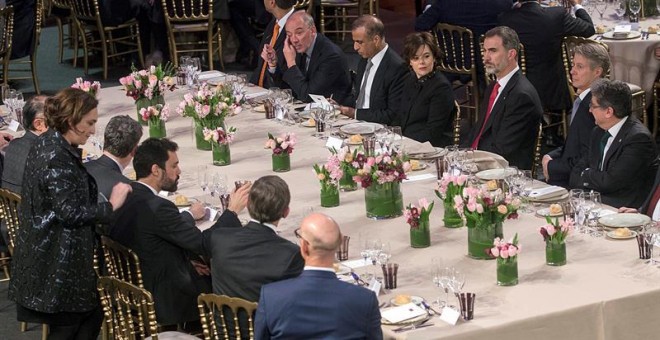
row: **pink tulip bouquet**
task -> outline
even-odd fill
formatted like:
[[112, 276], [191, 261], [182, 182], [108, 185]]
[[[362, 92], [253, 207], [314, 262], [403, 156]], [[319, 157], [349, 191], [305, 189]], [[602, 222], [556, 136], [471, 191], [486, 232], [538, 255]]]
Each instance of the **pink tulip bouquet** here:
[[560, 223], [556, 217], [553, 222], [551, 218], [546, 216], [546, 225], [541, 226], [540, 233], [543, 237], [544, 241], [559, 244], [564, 243], [566, 238], [574, 229], [575, 224], [572, 218], [568, 218]]
[[226, 117], [235, 113], [236, 107], [233, 106], [234, 100], [230, 92], [223, 91], [216, 88], [211, 88], [204, 82], [196, 92], [186, 93], [183, 100], [178, 105], [177, 112], [185, 117], [190, 117], [203, 127], [211, 129], [222, 126]]
[[174, 72], [173, 64], [169, 63], [164, 66], [160, 65], [156, 66], [152, 66], [148, 69], [138, 70], [133, 65], [131, 74], [124, 77], [120, 78], [120, 82], [126, 92], [126, 95], [131, 97], [136, 101], [141, 98], [146, 98], [150, 100], [154, 97], [164, 95], [166, 90], [174, 91], [176, 84], [176, 80], [173, 76]]
[[430, 204], [426, 198], [422, 198], [418, 200], [418, 206], [411, 203], [406, 207], [403, 212], [404, 216], [411, 229], [417, 229], [420, 225], [420, 221], [424, 221], [428, 222], [431, 211], [433, 210], [434, 202], [431, 200]]
[[92, 82], [84, 80], [80, 77], [77, 77], [75, 83], [71, 85], [71, 88], [76, 88], [84, 91], [87, 92], [93, 96], [96, 97], [96, 96], [98, 92], [101, 88], [101, 86], [100, 82], [96, 81]]
[[501, 189], [490, 191], [483, 185], [476, 186], [472, 185], [467, 185], [463, 190], [462, 195], [454, 196], [454, 203], [455, 207], [460, 214], [465, 217], [469, 228], [471, 224], [476, 226], [487, 224], [501, 223], [506, 219], [514, 219], [518, 217], [517, 211], [521, 204], [520, 200], [509, 193], [504, 194]]
[[406, 172], [411, 170], [411, 164], [395, 153], [385, 152], [376, 156], [367, 156], [363, 153], [357, 153], [352, 163], [353, 168], [357, 171], [354, 177], [355, 182], [360, 183], [363, 188], [368, 188], [374, 182], [381, 184], [395, 182], [400, 182], [407, 178]]
[[286, 153], [287, 154], [291, 154], [297, 142], [296, 137], [294, 133], [284, 133], [278, 137], [274, 137], [271, 133], [268, 133], [268, 140], [267, 140], [264, 148], [273, 150], [273, 154], [278, 155]]
[[444, 201], [444, 202], [449, 203], [453, 202], [455, 196], [462, 195], [465, 186], [467, 182], [468, 176], [466, 175], [460, 175], [456, 176], [449, 173], [445, 172], [442, 177], [438, 182], [438, 187], [435, 191], [436, 195]]
[[169, 117], [169, 105], [164, 105], [159, 104], [157, 105], [148, 107], [140, 109], [139, 114], [143, 121], [147, 122], [156, 123], [160, 120], [167, 121]]
[[236, 127], [230, 127], [225, 130], [223, 127], [218, 127], [214, 129], [203, 128], [203, 132], [205, 140], [209, 141], [216, 144], [229, 144], [233, 142], [235, 135], [236, 131]]
[[519, 254], [521, 250], [521, 246], [518, 241], [518, 236], [519, 235], [515, 234], [514, 238], [508, 242], [506, 242], [498, 237], [493, 241], [493, 247], [487, 250], [488, 254], [492, 257], [496, 258], [500, 258], [504, 260], [511, 260], [515, 258]]

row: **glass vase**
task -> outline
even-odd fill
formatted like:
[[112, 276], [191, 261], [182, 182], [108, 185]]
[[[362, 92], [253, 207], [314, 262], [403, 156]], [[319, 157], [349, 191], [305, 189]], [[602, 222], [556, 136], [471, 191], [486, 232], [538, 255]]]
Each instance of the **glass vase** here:
[[290, 170], [290, 156], [288, 153], [284, 152], [285, 153], [277, 154], [272, 154], [272, 170], [275, 172], [286, 172]]
[[324, 207], [334, 207], [339, 206], [340, 202], [339, 193], [339, 188], [335, 185], [328, 185], [325, 190], [322, 189], [320, 194], [321, 206]]
[[497, 260], [497, 284], [500, 286], [512, 286], [518, 284], [518, 272], [517, 257], [519, 256], [516, 256], [505, 259], [498, 257]]
[[368, 218], [379, 219], [386, 219], [401, 216], [403, 211], [403, 201], [399, 182], [390, 182], [379, 184], [377, 182], [373, 182], [370, 186], [365, 189], [365, 196], [366, 214]]
[[137, 118], [138, 122], [142, 125], [148, 125], [147, 121], [144, 121], [140, 115], [140, 111], [142, 108], [146, 108], [150, 106], [155, 106], [159, 104], [164, 105], [165, 103], [164, 96], [160, 95], [154, 95], [151, 100], [146, 97], [140, 97], [135, 101], [137, 113]]
[[164, 121], [159, 119], [154, 122], [151, 118], [148, 122], [149, 130], [149, 134], [150, 138], [162, 138], [166, 137], [166, 132], [165, 123]]
[[419, 224], [417, 228], [410, 228], [410, 241], [411, 247], [416, 248], [425, 248], [430, 246], [430, 226], [429, 217], [427, 216], [424, 218], [420, 218]]
[[562, 266], [566, 264], [566, 246], [565, 242], [557, 243], [558, 242], [546, 241], [546, 264], [552, 266]]
[[454, 205], [453, 198], [450, 202], [444, 202], [444, 215], [443, 219], [445, 228], [459, 228], [463, 226], [463, 220], [462, 218], [456, 209]]
[[339, 180], [339, 184], [340, 190], [345, 192], [358, 190], [357, 189], [357, 183], [353, 180], [353, 176], [350, 174], [346, 172], [343, 177]]
[[484, 223], [480, 225], [473, 222], [468, 221], [467, 225], [468, 227], [468, 256], [474, 259], [494, 259], [486, 253], [486, 250], [493, 247], [493, 242], [496, 236], [497, 229], [502, 230], [502, 223]]
[[231, 164], [231, 156], [229, 144], [225, 143], [212, 143], [212, 151], [213, 165], [220, 166], [225, 166]]
[[211, 142], [206, 140], [205, 140], [203, 132], [204, 127], [201, 123], [195, 120], [194, 123], [194, 132], [196, 147], [198, 150], [202, 150], [207, 151], [212, 149]]

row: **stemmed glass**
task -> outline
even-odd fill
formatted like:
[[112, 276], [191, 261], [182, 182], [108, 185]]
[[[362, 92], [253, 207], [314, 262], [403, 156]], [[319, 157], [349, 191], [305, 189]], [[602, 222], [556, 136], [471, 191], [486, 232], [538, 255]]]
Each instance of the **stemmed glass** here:
[[624, 16], [626, 12], [626, 0], [617, 0], [615, 4], [615, 12], [619, 20], [621, 20]]
[[591, 210], [595, 205], [591, 198], [591, 193], [587, 192], [583, 192], [580, 196], [580, 208], [579, 206], [582, 221], [580, 224], [583, 226], [581, 232], [586, 234], [589, 230], [589, 223]]
[[[433, 258], [431, 262], [432, 262], [431, 275], [432, 281], [435, 287], [442, 288], [442, 270], [444, 267], [441, 259], [437, 258]], [[440, 296], [432, 303], [435, 305], [443, 306], [443, 302]]]
[[640, 231], [644, 238], [646, 243], [650, 245], [651, 254], [651, 258], [647, 263], [651, 265], [660, 263], [660, 261], [656, 260], [654, 256], [660, 256], [660, 249], [653, 249], [657, 246], [660, 247], [660, 230], [658, 227], [657, 222], [653, 221], [648, 223], [642, 227]]
[[638, 13], [639, 13], [641, 9], [641, 5], [640, 0], [629, 0], [629, 9], [632, 15], [630, 19], [631, 22], [637, 22], [639, 21], [638, 17]]
[[207, 188], [208, 188], [208, 175], [207, 166], [205, 165], [199, 165], [197, 171], [197, 176], [198, 184], [204, 193], [205, 193]]
[[581, 214], [580, 209], [581, 195], [585, 192], [581, 189], [571, 189], [569, 192], [569, 202], [571, 206], [574, 215], [573, 218], [576, 224], [577, 230], [579, 232], [581, 232]]
[[389, 242], [384, 242], [386, 243], [382, 243], [382, 247], [380, 252], [378, 256], [378, 263], [382, 265], [383, 264], [387, 264], [392, 255], [391, 252], [391, 247]]
[[451, 287], [451, 283], [454, 276], [455, 269], [451, 267], [446, 267], [440, 270], [440, 284], [444, 291], [446, 296], [444, 301], [440, 305], [444, 307], [449, 305], [449, 291]]
[[596, 9], [600, 16], [601, 21], [603, 20], [603, 16], [608, 6], [608, 2], [605, 0], [595, 0], [594, 5], [595, 9]]
[[[465, 284], [466, 279], [464, 274], [456, 270], [454, 270], [453, 275], [450, 281], [449, 286], [451, 290], [454, 294], [460, 294]], [[459, 304], [460, 306], [460, 301]]]
[[533, 188], [533, 181], [532, 174], [531, 170], [519, 170], [520, 178], [519, 176], [520, 190], [521, 198], [524, 203], [521, 212], [525, 213], [529, 213], [534, 211], [529, 206], [529, 196]]
[[599, 192], [591, 191], [589, 194], [591, 202], [592, 202], [593, 206], [590, 210], [589, 219], [590, 235], [596, 237], [602, 236], [602, 233], [598, 225], [598, 218], [600, 217], [600, 213], [602, 209], [601, 195]]
[[316, 137], [322, 140], [325, 135], [324, 128], [322, 132], [319, 131], [325, 122], [326, 120], [327, 111], [322, 109], [323, 108], [315, 108], [311, 110], [311, 116], [314, 120], [317, 128], [313, 134], [311, 136]]
[[378, 263], [379, 258], [383, 248], [383, 244], [381, 243], [380, 239], [369, 240], [370, 247], [369, 250], [369, 255], [372, 265], [372, 269], [374, 269], [374, 276], [372, 277], [377, 277], [378, 275], [376, 273], [375, 268]]
[[389, 128], [392, 134], [392, 141], [391, 143], [392, 147], [392, 151], [398, 153], [396, 154], [402, 155], [404, 151], [403, 148], [403, 141], [402, 130], [400, 126], [390, 126]]

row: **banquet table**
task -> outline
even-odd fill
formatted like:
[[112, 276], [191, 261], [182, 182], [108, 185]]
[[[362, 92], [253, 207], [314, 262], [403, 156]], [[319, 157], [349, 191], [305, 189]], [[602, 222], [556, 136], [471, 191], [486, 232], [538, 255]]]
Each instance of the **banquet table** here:
[[[297, 228], [303, 213], [312, 210], [328, 214], [338, 222], [344, 234], [350, 236], [349, 261], [360, 258], [360, 241], [368, 237], [391, 243], [391, 262], [399, 263], [398, 288], [381, 294], [380, 302], [388, 301], [397, 294], [419, 295], [430, 301], [442, 294], [431, 281], [431, 260], [438, 259], [466, 274], [465, 292], [476, 293], [474, 320], [451, 326], [433, 316], [433, 326], [401, 333], [392, 332], [393, 326], [383, 326], [385, 338], [436, 339], [578, 339], [582, 340], [657, 339], [660, 332], [660, 268], [646, 264], [638, 259], [636, 240], [617, 241], [578, 234], [568, 237], [568, 263], [561, 267], [551, 267], [544, 264], [545, 245], [538, 231], [544, 220], [531, 214], [521, 214], [519, 219], [505, 221], [504, 235], [508, 239], [518, 232], [523, 251], [518, 260], [520, 283], [512, 287], [496, 286], [496, 261], [468, 259], [466, 228], [448, 229], [442, 226], [442, 202], [434, 195], [435, 179], [405, 182], [401, 185], [405, 205], [424, 197], [436, 202], [431, 217], [431, 247], [413, 250], [409, 243], [409, 229], [403, 217], [375, 221], [366, 217], [363, 190], [341, 193], [341, 206], [333, 208], [320, 208], [320, 187], [312, 168], [314, 163], [323, 163], [329, 154], [322, 141], [311, 136], [313, 129], [300, 126], [287, 126], [264, 118], [264, 114], [247, 110], [226, 119], [226, 124], [237, 128], [236, 138], [231, 146], [232, 164], [224, 167], [212, 166], [210, 151], [195, 150], [191, 120], [174, 114], [167, 123], [167, 136], [179, 144], [178, 155], [182, 171], [178, 193], [202, 199], [217, 205], [218, 200], [203, 194], [195, 179], [198, 166], [207, 164], [209, 171], [228, 175], [229, 184], [236, 180], [255, 180], [262, 176], [276, 174], [287, 182], [292, 193], [291, 213], [278, 227], [281, 236], [294, 241], [293, 229]], [[274, 174], [271, 170], [271, 150], [263, 149], [268, 133], [294, 132], [299, 139], [291, 158], [292, 171]], [[125, 114], [136, 117], [134, 102], [118, 86], [100, 90], [98, 134], [113, 115]], [[185, 89], [165, 93], [166, 102], [174, 109], [183, 97]], [[436, 173], [433, 165], [424, 170], [408, 174]], [[258, 92], [260, 88], [248, 87], [248, 93]], [[94, 147], [89, 143], [85, 148], [94, 153]], [[246, 211], [240, 214], [241, 219], [248, 219]], [[148, 137], [148, 128], [144, 127], [144, 139]], [[360, 275], [366, 268], [357, 268]]]

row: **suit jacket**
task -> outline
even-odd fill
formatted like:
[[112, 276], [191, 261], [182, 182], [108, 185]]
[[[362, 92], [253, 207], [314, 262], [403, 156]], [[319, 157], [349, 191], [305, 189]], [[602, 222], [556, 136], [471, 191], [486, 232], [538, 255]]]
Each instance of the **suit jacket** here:
[[26, 131], [23, 137], [13, 139], [5, 149], [4, 162], [4, 166], [2, 172], [2, 188], [6, 188], [18, 194], [22, 194], [22, 184], [26, 161], [32, 147], [38, 139], [37, 135], [30, 131]]
[[305, 270], [299, 277], [269, 284], [263, 286], [255, 319], [255, 339], [382, 339], [381, 318], [376, 295], [367, 289], [338, 280], [334, 272], [314, 270]]
[[[288, 68], [282, 73], [277, 73], [273, 75], [274, 86], [281, 87], [282, 82], [286, 83], [292, 90], [296, 98], [304, 102], [311, 102], [310, 94], [316, 94], [328, 97], [332, 96], [340, 105], [349, 105], [348, 99], [350, 98], [351, 87], [346, 56], [340, 48], [322, 34], [318, 33], [315, 41], [314, 46], [307, 70], [302, 69], [302, 54], [298, 54], [296, 58], [297, 62], [295, 66]], [[286, 68], [286, 60], [282, 59], [281, 62]]]
[[589, 92], [581, 102], [570, 126], [564, 146], [551, 151], [548, 155], [553, 158], [548, 164], [548, 171], [550, 180], [547, 182], [553, 185], [558, 185], [564, 187], [568, 187], [571, 172], [573, 168], [582, 158], [587, 156], [589, 148], [589, 140], [591, 132], [595, 126], [594, 116], [589, 111], [589, 106], [591, 99], [591, 92]]
[[106, 155], [103, 155], [95, 160], [86, 163], [85, 166], [90, 175], [96, 180], [100, 193], [104, 195], [106, 199], [109, 199], [113, 187], [118, 183], [130, 183], [130, 180], [123, 175], [121, 169], [116, 162]]
[[477, 40], [481, 34], [485, 34], [488, 30], [497, 26], [497, 18], [499, 14], [512, 8], [512, 0], [435, 0], [430, 7], [415, 20], [415, 31], [428, 31], [433, 29], [437, 23], [446, 23], [465, 27], [471, 30]]
[[[500, 155], [506, 159], [510, 165], [525, 169], [531, 169], [533, 160], [532, 159], [539, 124], [543, 111], [540, 100], [535, 89], [520, 71], [517, 71], [503, 89], [493, 107], [480, 139], [478, 149], [495, 153]], [[468, 138], [463, 144], [469, 147], [478, 134], [483, 125], [490, 95], [496, 82], [492, 82], [485, 92], [480, 111], [478, 124], [474, 125]]]
[[[265, 61], [260, 56], [264, 46], [265, 45], [270, 43], [275, 25], [277, 21], [277, 18], [272, 18], [264, 31], [264, 33], [260, 42], [258, 50], [256, 52], [259, 56], [257, 59], [257, 66], [250, 78], [250, 83], [258, 85], [259, 78], [263, 65]], [[264, 88], [269, 88], [274, 86], [274, 76], [278, 76], [284, 72], [285, 62], [283, 63], [278, 63], [276, 68], [275, 75], [270, 73], [267, 65], [264, 79]], [[278, 36], [274, 48], [278, 61], [284, 61], [283, 48], [286, 37], [286, 33], [282, 27]], [[282, 84], [283, 88], [288, 88], [288, 84]]]
[[450, 83], [441, 72], [434, 72], [419, 79], [414, 72], [409, 71], [404, 82], [404, 89], [398, 119], [398, 123], [401, 127], [404, 136], [422, 142], [428, 141], [435, 146], [442, 147], [453, 144], [453, 125], [456, 114], [453, 91]]
[[597, 168], [601, 158], [600, 149], [600, 142], [605, 131], [598, 127], [594, 128], [591, 133], [589, 153], [574, 167], [570, 180], [570, 187], [594, 190], [601, 193], [602, 202], [614, 207], [640, 207], [652, 188], [658, 164], [656, 146], [648, 129], [635, 117], [629, 116], [612, 143], [605, 156], [602, 171]]
[[211, 257], [211, 267], [214, 293], [237, 297], [250, 301], [258, 301], [261, 285], [268, 283], [298, 276], [304, 267], [304, 263], [298, 246], [279, 236], [267, 226], [254, 222], [250, 222], [242, 228], [229, 228], [221, 227], [214, 230], [211, 235], [210, 239], [206, 240], [206, 248], [210, 251], [207, 255]]
[[[356, 109], [356, 119], [390, 125], [396, 119], [403, 91], [403, 82], [407, 69], [399, 55], [389, 46], [374, 76], [370, 94], [370, 102], [369, 109]], [[358, 66], [356, 80], [354, 87], [354, 101], [358, 97], [367, 63], [367, 59], [360, 59]]]
[[221, 225], [225, 227], [240, 227], [240, 222], [234, 214], [226, 211], [212, 227], [203, 232], [197, 228], [191, 215], [187, 213], [180, 213], [174, 203], [155, 194], [141, 183], [134, 182], [130, 184], [133, 190], [122, 207], [115, 212], [115, 220], [110, 231], [110, 237], [136, 252], [140, 259], [145, 288], [153, 294], [156, 312], [159, 324], [170, 325], [198, 319], [197, 298], [199, 294], [210, 290], [207, 282], [196, 273], [190, 262], [188, 253], [204, 254], [203, 238], [209, 236], [212, 231]]
[[562, 6], [543, 8], [537, 1], [524, 2], [519, 8], [514, 8], [500, 15], [498, 24], [510, 27], [517, 32], [521, 43], [524, 45], [526, 58], [527, 70], [526, 76], [537, 90], [545, 109], [554, 110], [570, 109], [571, 105], [561, 54], [561, 46], [562, 38], [566, 36], [575, 36], [588, 37], [596, 33], [591, 18], [584, 8], [577, 10], [575, 19]]

